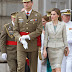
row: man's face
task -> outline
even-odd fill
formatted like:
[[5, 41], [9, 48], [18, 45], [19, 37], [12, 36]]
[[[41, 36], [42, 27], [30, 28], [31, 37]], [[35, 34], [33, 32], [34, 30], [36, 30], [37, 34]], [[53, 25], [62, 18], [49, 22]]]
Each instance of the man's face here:
[[23, 4], [25, 9], [31, 9], [33, 4], [34, 3], [30, 1], [28, 2], [24, 2]]
[[63, 15], [62, 18], [63, 21], [67, 23], [67, 21], [68, 23], [70, 19], [70, 15]]
[[11, 17], [11, 18], [14, 23], [15, 19], [15, 18]]

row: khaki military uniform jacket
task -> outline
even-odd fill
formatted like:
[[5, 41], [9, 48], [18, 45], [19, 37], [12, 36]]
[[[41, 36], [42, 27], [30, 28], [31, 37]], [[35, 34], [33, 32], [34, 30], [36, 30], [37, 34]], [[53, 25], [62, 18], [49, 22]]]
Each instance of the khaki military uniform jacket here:
[[10, 24], [5, 24], [3, 27], [3, 29], [1, 33], [1, 52], [4, 53], [8, 53], [6, 54], [10, 55], [11, 58], [14, 57], [16, 58], [17, 49], [17, 45], [6, 45], [7, 41], [15, 41], [15, 38], [13, 34], [13, 27], [12, 23], [8, 23]]
[[[56, 28], [56, 32], [55, 32], [52, 20], [51, 22], [46, 23], [45, 32], [44, 46], [47, 47], [57, 48], [60, 47], [68, 47], [67, 40], [66, 30], [66, 26], [65, 26], [64, 22], [62, 22], [58, 21], [58, 24]], [[49, 35], [49, 39], [48, 41], [48, 37]]]
[[[37, 38], [42, 32], [42, 19], [41, 15], [37, 12], [33, 10], [32, 11], [29, 17], [28, 18], [27, 20], [25, 10], [24, 12], [20, 12], [17, 16], [16, 18], [14, 28], [13, 26], [14, 34], [15, 38], [18, 43], [17, 45], [17, 49], [24, 51], [30, 51], [28, 52], [33, 51], [37, 51], [38, 50], [37, 45]], [[19, 41], [19, 37], [21, 37], [20, 33], [18, 32], [24, 32], [28, 33], [29, 31], [30, 35], [29, 33], [30, 38], [30, 42], [29, 40], [26, 40], [28, 44], [28, 49], [25, 50], [22, 45]]]

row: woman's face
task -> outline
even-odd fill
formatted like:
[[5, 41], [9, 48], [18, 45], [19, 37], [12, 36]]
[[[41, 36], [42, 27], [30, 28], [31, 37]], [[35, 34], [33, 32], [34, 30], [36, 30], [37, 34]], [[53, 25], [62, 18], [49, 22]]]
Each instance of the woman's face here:
[[59, 15], [54, 11], [52, 11], [51, 14], [51, 20], [53, 21], [58, 20]]
[[42, 19], [42, 23], [44, 27], [47, 22], [44, 18], [43, 18]]

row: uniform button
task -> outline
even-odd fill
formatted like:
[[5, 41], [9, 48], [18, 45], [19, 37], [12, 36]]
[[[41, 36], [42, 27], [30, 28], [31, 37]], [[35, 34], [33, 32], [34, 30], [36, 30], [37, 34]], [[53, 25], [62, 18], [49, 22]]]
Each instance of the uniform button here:
[[27, 22], [26, 24], [28, 24]]
[[29, 27], [25, 28], [28, 29], [28, 28]]

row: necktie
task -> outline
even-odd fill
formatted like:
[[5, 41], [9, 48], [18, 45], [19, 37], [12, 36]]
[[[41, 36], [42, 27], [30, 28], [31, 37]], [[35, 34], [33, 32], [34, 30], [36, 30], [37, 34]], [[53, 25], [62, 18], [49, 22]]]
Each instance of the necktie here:
[[27, 12], [26, 14], [27, 20], [28, 18], [29, 12]]

